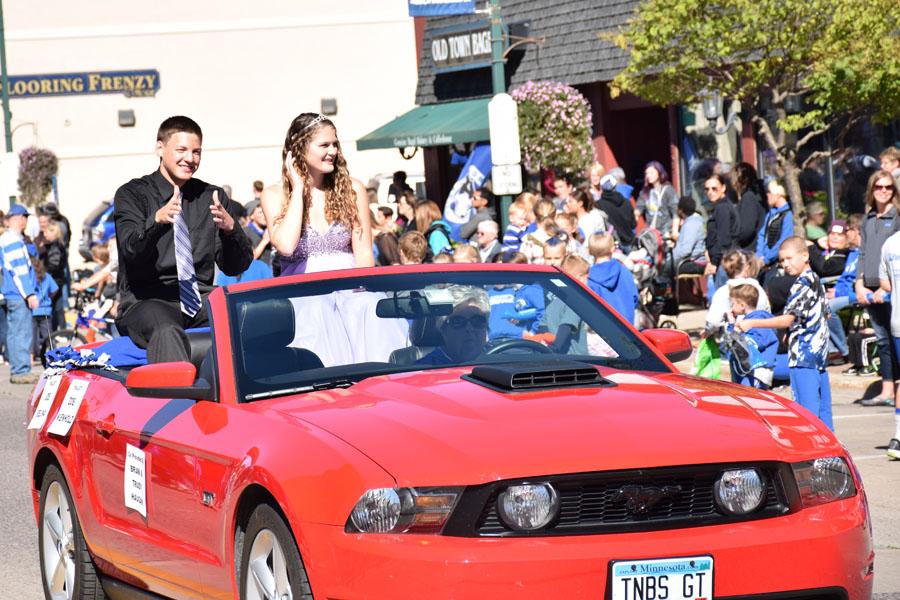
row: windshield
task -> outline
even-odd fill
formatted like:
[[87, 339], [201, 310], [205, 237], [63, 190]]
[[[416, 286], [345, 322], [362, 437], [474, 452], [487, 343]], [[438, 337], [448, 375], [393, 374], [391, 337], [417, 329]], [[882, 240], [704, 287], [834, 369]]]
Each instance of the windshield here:
[[624, 369], [664, 372], [670, 370], [647, 346], [582, 287], [562, 273], [488, 270], [482, 271], [411, 272], [300, 283], [228, 294], [239, 396], [243, 401], [336, 386], [345, 386], [374, 375], [445, 367], [519, 361], [580, 361]]

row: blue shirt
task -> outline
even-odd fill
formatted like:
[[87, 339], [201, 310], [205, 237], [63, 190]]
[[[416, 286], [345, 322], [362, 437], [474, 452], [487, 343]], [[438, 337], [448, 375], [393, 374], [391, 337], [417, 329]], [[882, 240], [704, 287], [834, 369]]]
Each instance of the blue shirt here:
[[519, 251], [523, 238], [525, 234], [525, 230], [518, 227], [512, 224], [509, 224], [504, 234], [502, 242], [503, 244], [502, 251]]
[[588, 276], [588, 287], [604, 300], [617, 312], [625, 318], [629, 323], [634, 324], [635, 312], [638, 302], [637, 288], [632, 274], [622, 263], [615, 259], [611, 259], [591, 266]]
[[17, 297], [23, 300], [36, 292], [34, 284], [34, 270], [25, 244], [21, 235], [9, 229], [0, 236], [0, 250], [2, 250], [3, 260], [2, 270], [3, 276], [2, 288], [0, 288], [4, 297], [8, 299]]
[[[37, 297], [39, 302], [39, 306], [31, 311], [34, 317], [47, 317], [51, 316], [53, 303], [52, 296], [58, 291], [59, 287], [49, 274], [45, 274], [43, 280], [38, 282], [35, 275], [32, 282], [37, 292]], [[31, 272], [34, 276], [34, 271]]]
[[835, 297], [841, 297], [845, 296], [849, 298], [851, 302], [856, 302], [855, 281], [857, 277], [857, 268], [859, 260], [859, 249], [852, 249], [848, 255], [846, 260], [844, 269], [837, 281], [834, 289]]
[[247, 282], [271, 278], [273, 277], [272, 269], [265, 263], [258, 259], [254, 259], [246, 270], [238, 276], [229, 276], [220, 271], [216, 279], [216, 285], [221, 286], [227, 285], [239, 282]]
[[673, 261], [676, 266], [686, 259], [694, 260], [695, 261], [704, 257], [706, 250], [706, 240], [705, 223], [703, 217], [697, 213], [693, 213], [684, 220], [679, 236], [673, 251]]
[[772, 220], [782, 213], [789, 212], [791, 208], [789, 202], [781, 207], [774, 207], [769, 209], [767, 213], [762, 226], [757, 235], [756, 253], [758, 257], [762, 258], [765, 265], [770, 265], [777, 262], [779, 249], [784, 240], [793, 235], [793, 219], [791, 214], [785, 215], [781, 223], [781, 230], [775, 245], [770, 247], [767, 243], [767, 230]]
[[812, 270], [808, 269], [799, 275], [790, 289], [789, 297], [784, 309], [784, 314], [794, 315], [794, 321], [789, 329], [788, 344], [789, 367], [795, 367], [825, 369], [827, 361], [827, 350], [829, 335], [827, 320], [827, 302], [824, 290], [818, 276]]

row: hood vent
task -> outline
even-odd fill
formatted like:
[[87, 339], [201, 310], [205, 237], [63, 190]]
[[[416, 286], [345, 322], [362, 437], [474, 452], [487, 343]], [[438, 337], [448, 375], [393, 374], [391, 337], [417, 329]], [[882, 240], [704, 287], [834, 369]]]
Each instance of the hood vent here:
[[496, 365], [483, 365], [474, 367], [471, 373], [461, 377], [471, 382], [503, 392], [512, 392], [571, 387], [600, 387], [615, 386], [614, 382], [604, 378], [594, 366], [586, 363], [561, 361], [548, 363], [507, 363]]

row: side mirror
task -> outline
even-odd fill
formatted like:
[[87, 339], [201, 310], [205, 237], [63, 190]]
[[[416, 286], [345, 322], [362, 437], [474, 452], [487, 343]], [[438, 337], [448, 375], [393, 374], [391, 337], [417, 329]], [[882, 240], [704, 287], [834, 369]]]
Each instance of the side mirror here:
[[132, 396], [160, 398], [212, 399], [212, 388], [210, 384], [202, 380], [196, 381], [196, 368], [191, 362], [168, 362], [162, 363], [150, 364], [134, 368], [129, 373], [126, 380], [126, 388]]
[[691, 356], [693, 349], [690, 339], [687, 333], [676, 329], [648, 329], [640, 332], [651, 344], [661, 352], [673, 363], [682, 361], [687, 359]]

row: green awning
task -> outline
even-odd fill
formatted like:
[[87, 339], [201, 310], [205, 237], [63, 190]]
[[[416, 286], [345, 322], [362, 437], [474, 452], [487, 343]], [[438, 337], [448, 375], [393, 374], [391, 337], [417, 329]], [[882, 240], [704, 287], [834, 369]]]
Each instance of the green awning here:
[[485, 141], [489, 140], [488, 113], [489, 97], [471, 100], [420, 106], [413, 109], [357, 140], [357, 150], [411, 147], [415, 146], [424, 147], [461, 143]]

